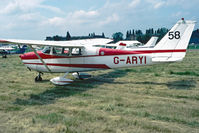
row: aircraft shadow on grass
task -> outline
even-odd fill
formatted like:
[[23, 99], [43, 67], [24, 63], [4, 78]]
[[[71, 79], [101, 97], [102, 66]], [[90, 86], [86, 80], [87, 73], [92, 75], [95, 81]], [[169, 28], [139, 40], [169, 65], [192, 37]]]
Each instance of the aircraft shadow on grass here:
[[[78, 94], [83, 96], [87, 94], [82, 93], [84, 92], [91, 89], [94, 89], [96, 86], [101, 85], [105, 83], [113, 83], [114, 81], [114, 84], [132, 84], [159, 85], [164, 85], [168, 87], [169, 89], [184, 90], [189, 90], [192, 88], [196, 87], [196, 81], [192, 79], [190, 80], [180, 80], [164, 83], [150, 82], [146, 81], [140, 82], [124, 82], [122, 81], [118, 82], [113, 80], [116, 78], [122, 77], [126, 75], [128, 71], [122, 70], [115, 70], [108, 73], [103, 74], [99, 75], [87, 80], [78, 80], [71, 84], [66, 86], [56, 86], [45, 91], [41, 93], [37, 94], [31, 94], [29, 99], [16, 99], [16, 102], [15, 100], [14, 104], [23, 105], [42, 105], [51, 104], [53, 103], [59, 98], [69, 97], [74, 95], [78, 95]], [[48, 81], [49, 82], [48, 80], [43, 80], [44, 83]]]
[[154, 85], [164, 85], [168, 87], [169, 89], [184, 90], [189, 90], [196, 87], [196, 83], [198, 83], [194, 80], [192, 79], [190, 80], [179, 80], [165, 83], [151, 82], [146, 81], [142, 82], [130, 82], [133, 84], [139, 84]]
[[[56, 86], [45, 91], [41, 93], [37, 94], [31, 94], [29, 99], [16, 99], [16, 102], [15, 100], [14, 104], [23, 105], [41, 105], [50, 104], [54, 103], [56, 99], [65, 97], [69, 97], [71, 96], [80, 94], [85, 95], [81, 93], [84, 92], [88, 90], [93, 89], [97, 86], [106, 83], [113, 83], [115, 78], [121, 77], [125, 76], [127, 72], [122, 70], [115, 70], [108, 73], [103, 74], [95, 76], [94, 77], [87, 80], [78, 80], [73, 82], [73, 83], [66, 86]], [[40, 83], [50, 82], [48, 81], [50, 80], [45, 80], [41, 82]]]

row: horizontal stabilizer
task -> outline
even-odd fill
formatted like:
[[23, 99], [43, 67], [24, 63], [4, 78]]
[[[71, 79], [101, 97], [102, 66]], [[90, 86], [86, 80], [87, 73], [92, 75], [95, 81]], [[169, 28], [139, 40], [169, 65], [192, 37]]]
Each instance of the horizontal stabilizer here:
[[182, 61], [182, 58], [178, 58], [166, 57], [159, 58], [161, 57], [157, 58], [152, 58], [152, 62], [155, 63], [168, 62], [168, 63], [171, 62], [175, 62]]

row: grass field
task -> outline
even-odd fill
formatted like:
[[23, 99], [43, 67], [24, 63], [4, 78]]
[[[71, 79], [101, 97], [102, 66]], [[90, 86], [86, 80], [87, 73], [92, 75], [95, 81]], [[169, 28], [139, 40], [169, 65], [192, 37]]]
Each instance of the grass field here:
[[82, 133], [95, 132], [100, 133], [104, 132], [111, 133], [120, 132], [153, 133], [157, 132], [172, 133], [199, 133], [199, 50], [189, 50], [186, 57], [183, 62], [178, 63], [157, 65], [153, 66], [129, 68], [112, 70], [90, 72], [93, 76], [90, 80], [77, 81], [70, 85], [66, 86], [55, 86], [49, 82], [50, 79], [61, 74], [43, 74], [44, 81], [39, 83], [35, 83], [34, 79], [37, 74], [36, 72], [28, 71], [22, 63], [17, 55], [8, 56], [7, 60], [0, 58], [0, 133], [5, 133], [9, 132], [18, 133], [74, 133], [72, 132]]

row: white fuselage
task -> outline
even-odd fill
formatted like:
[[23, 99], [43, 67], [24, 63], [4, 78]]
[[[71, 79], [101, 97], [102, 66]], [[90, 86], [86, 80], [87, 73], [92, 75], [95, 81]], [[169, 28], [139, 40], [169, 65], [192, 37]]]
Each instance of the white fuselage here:
[[[93, 70], [110, 69], [117, 68], [130, 67], [146, 65], [150, 65], [158, 62], [153, 62], [152, 59], [155, 54], [167, 54], [167, 55], [175, 51], [168, 50], [164, 50], [144, 49], [138, 49], [129, 51], [125, 50], [110, 49], [104, 48], [94, 48], [88, 49], [90, 48], [85, 48], [82, 53], [84, 53], [82, 55], [74, 56], [65, 56], [53, 55], [45, 54], [41, 52], [37, 52], [41, 57], [50, 70], [51, 71], [49, 71], [41, 61], [42, 60], [38, 59], [34, 53], [28, 53], [21, 56], [21, 58], [24, 64], [31, 69], [35, 70], [39, 72], [51, 72], [57, 73], [72, 72], [93, 71]], [[176, 51], [179, 52], [183, 52], [181, 51]]]

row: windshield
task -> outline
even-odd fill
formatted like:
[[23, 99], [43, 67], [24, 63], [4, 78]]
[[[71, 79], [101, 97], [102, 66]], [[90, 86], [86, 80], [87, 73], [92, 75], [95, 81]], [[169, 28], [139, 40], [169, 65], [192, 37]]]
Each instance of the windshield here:
[[43, 53], [50, 54], [51, 47], [47, 46], [46, 45], [42, 51]]

